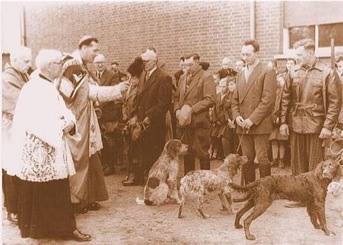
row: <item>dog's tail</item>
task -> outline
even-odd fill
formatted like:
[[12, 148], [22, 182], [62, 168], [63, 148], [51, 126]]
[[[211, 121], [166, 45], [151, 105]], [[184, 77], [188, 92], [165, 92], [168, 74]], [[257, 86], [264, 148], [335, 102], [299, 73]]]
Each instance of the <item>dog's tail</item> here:
[[144, 199], [140, 199], [138, 196], [135, 201], [136, 201], [136, 204], [141, 205], [146, 205], [145, 202], [145, 200]]

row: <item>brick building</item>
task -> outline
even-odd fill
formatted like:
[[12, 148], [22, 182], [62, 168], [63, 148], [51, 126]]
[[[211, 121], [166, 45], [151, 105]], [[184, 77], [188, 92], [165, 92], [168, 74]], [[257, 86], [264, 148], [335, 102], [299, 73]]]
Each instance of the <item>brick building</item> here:
[[174, 72], [178, 69], [179, 57], [190, 52], [198, 52], [202, 60], [210, 62], [210, 70], [218, 70], [221, 60], [225, 55], [236, 59], [240, 58], [240, 51], [243, 40], [250, 38], [256, 38], [261, 45], [260, 57], [264, 61], [274, 58], [283, 59], [292, 54], [292, 45], [295, 41], [304, 37], [311, 37], [315, 39], [318, 47], [318, 56], [326, 58], [330, 56], [330, 35], [336, 38], [336, 52], [343, 52], [343, 16], [339, 10], [343, 10], [343, 2], [294, 2], [272, 1], [182, 1], [172, 2], [114, 1], [110, 2], [80, 2], [28, 3], [24, 4], [22, 38], [27, 46], [32, 48], [35, 56], [40, 48], [55, 48], [63, 51], [70, 52], [77, 48], [78, 41], [82, 35], [89, 34], [99, 38], [101, 51], [110, 61], [119, 61], [121, 69], [125, 70], [129, 63], [145, 49], [151, 46], [155, 47], [161, 61], [167, 64], [167, 71]]

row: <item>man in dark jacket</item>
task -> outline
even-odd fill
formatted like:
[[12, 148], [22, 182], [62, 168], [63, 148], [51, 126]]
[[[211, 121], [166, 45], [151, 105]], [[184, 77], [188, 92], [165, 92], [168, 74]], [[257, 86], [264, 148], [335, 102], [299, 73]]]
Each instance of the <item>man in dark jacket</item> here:
[[326, 139], [331, 137], [332, 131], [337, 122], [341, 107], [342, 100], [340, 80], [336, 72], [315, 57], [315, 45], [313, 40], [309, 39], [303, 39], [294, 44], [298, 58], [298, 62], [289, 73], [283, 90], [281, 102], [281, 122], [280, 131], [281, 135], [290, 135], [291, 147], [291, 153], [292, 174], [297, 175], [315, 169], [316, 165], [324, 159], [324, 151], [323, 142], [325, 145]]
[[243, 155], [248, 156], [248, 162], [243, 166], [242, 173], [242, 180], [247, 184], [255, 180], [255, 173], [254, 160], [257, 156], [259, 167], [260, 177], [271, 175], [271, 165], [268, 158], [269, 135], [272, 131], [272, 114], [275, 103], [277, 83], [275, 71], [266, 67], [258, 58], [259, 45], [256, 40], [246, 40], [242, 47], [242, 57], [246, 62], [247, 66], [238, 74], [236, 79], [237, 87], [232, 103], [232, 112], [238, 126], [237, 131], [241, 144]]
[[[102, 135], [103, 147], [101, 157], [102, 164], [104, 171], [105, 176], [111, 175], [115, 173], [115, 165], [119, 163], [117, 163], [120, 149], [122, 149], [122, 142], [121, 131], [119, 127], [119, 123], [122, 117], [122, 100], [116, 100], [114, 103], [114, 101], [99, 103], [96, 110], [100, 125]], [[100, 86], [112, 86], [118, 84], [119, 82], [114, 73], [106, 68], [106, 57], [102, 54], [98, 54], [94, 60], [94, 64], [96, 68], [95, 76]], [[111, 127], [111, 130], [107, 129]]]
[[144, 63], [144, 71], [141, 78], [137, 93], [137, 102], [132, 114], [131, 125], [136, 121], [141, 125], [143, 132], [139, 141], [141, 153], [140, 154], [140, 164], [134, 174], [135, 175], [133, 183], [128, 183], [125, 185], [141, 185], [145, 183], [144, 178], [147, 177], [149, 170], [160, 155], [165, 145], [166, 133], [166, 114], [171, 105], [172, 97], [172, 78], [160, 69], [157, 65], [157, 56], [153, 49], [147, 49], [141, 56]]
[[184, 170], [185, 174], [190, 171], [195, 169], [195, 157], [198, 157], [200, 161], [200, 169], [210, 169], [210, 160], [208, 152], [210, 145], [210, 127], [209, 108], [215, 104], [215, 96], [216, 98], [215, 85], [211, 73], [203, 70], [202, 66], [200, 64], [200, 58], [198, 54], [193, 54], [186, 56], [183, 65], [187, 67], [186, 71], [180, 78], [175, 98], [174, 109], [177, 120], [177, 137], [190, 147], [188, 148], [189, 154], [185, 155], [184, 160]]

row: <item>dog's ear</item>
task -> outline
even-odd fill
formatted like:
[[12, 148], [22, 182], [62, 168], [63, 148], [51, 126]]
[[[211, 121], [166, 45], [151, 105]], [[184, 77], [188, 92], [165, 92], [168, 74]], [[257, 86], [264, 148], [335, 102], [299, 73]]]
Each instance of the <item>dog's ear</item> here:
[[343, 166], [339, 164], [338, 163], [337, 171], [335, 177], [334, 176], [333, 181], [339, 181], [343, 179]]
[[169, 140], [166, 145], [166, 149], [168, 154], [171, 158], [175, 158], [177, 157], [180, 150], [181, 145], [181, 141], [173, 139], [171, 140]]

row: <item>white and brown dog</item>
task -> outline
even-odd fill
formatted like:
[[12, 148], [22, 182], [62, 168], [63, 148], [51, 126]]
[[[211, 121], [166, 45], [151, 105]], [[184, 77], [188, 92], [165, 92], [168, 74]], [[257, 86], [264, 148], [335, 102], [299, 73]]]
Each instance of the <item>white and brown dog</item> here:
[[177, 190], [177, 177], [179, 169], [179, 155], [184, 154], [188, 151], [188, 146], [184, 144], [179, 140], [175, 139], [171, 139], [166, 143], [163, 151], [158, 159], [154, 164], [150, 170], [148, 176], [147, 182], [144, 189], [144, 200], [142, 200], [137, 197], [135, 202], [140, 205], [159, 205], [165, 202], [168, 197], [175, 200], [178, 204], [180, 201], [179, 196]]
[[335, 226], [342, 227], [343, 225], [343, 167], [341, 164], [340, 167], [335, 179], [328, 185], [327, 192], [330, 196], [331, 197], [330, 202], [330, 209], [336, 212], [337, 214], [337, 218], [335, 224]]
[[[180, 182], [181, 183], [180, 188], [181, 199], [178, 216], [179, 218], [183, 218], [182, 214], [182, 210], [185, 203], [187, 194], [195, 195], [198, 199], [198, 211], [202, 216], [204, 218], [208, 218], [209, 216], [205, 214], [202, 209], [205, 190], [210, 192], [214, 191], [218, 192], [222, 207], [222, 210], [231, 210], [231, 190], [229, 184], [237, 173], [241, 166], [249, 160], [246, 156], [240, 156], [237, 154], [229, 154], [225, 159], [223, 164], [216, 169], [212, 170], [200, 170], [192, 171], [182, 178]], [[228, 207], [225, 202], [225, 198], [230, 206]]]

